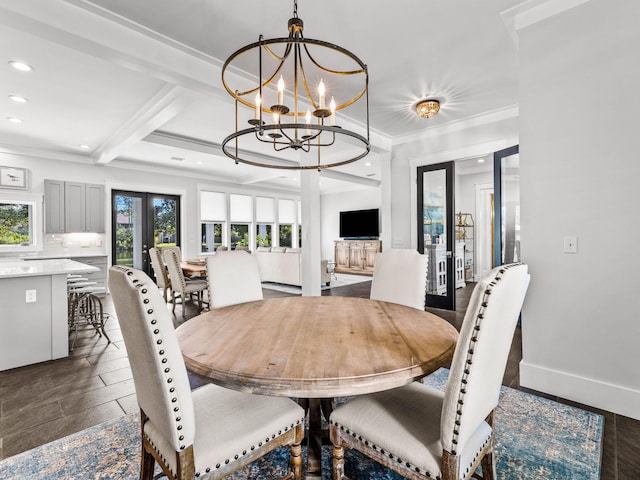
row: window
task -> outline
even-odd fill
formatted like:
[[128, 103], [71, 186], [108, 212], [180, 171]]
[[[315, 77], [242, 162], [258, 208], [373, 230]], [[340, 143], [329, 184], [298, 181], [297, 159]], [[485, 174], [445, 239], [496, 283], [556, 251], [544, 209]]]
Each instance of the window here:
[[201, 252], [203, 253], [215, 251], [217, 247], [223, 244], [223, 235], [224, 223], [220, 222], [203, 222], [201, 225]]
[[268, 247], [272, 246], [272, 233], [273, 223], [275, 222], [274, 199], [269, 197], [258, 197], [256, 199], [256, 246], [263, 246]]
[[284, 247], [292, 247], [292, 225], [285, 225], [279, 224], [279, 246]]
[[234, 250], [238, 246], [249, 246], [249, 224], [231, 224], [231, 249]]
[[225, 244], [226, 206], [226, 194], [219, 192], [202, 191], [200, 194], [201, 220], [201, 253], [214, 252], [217, 247]]
[[16, 252], [41, 250], [41, 211], [42, 199], [34, 196], [23, 196], [7, 194], [0, 199], [0, 252]]
[[293, 247], [293, 227], [296, 220], [296, 205], [295, 201], [286, 199], [279, 199], [278, 204], [278, 218], [279, 242], [279, 246], [284, 247]]
[[234, 249], [238, 246], [249, 247], [250, 243], [250, 226], [253, 219], [253, 200], [251, 196], [238, 194], [229, 194], [230, 204], [230, 221], [235, 223], [230, 224], [231, 230], [231, 236], [230, 241], [231, 249]]
[[261, 246], [268, 247], [272, 246], [272, 224], [262, 224], [258, 223], [256, 226], [256, 244], [259, 248]]

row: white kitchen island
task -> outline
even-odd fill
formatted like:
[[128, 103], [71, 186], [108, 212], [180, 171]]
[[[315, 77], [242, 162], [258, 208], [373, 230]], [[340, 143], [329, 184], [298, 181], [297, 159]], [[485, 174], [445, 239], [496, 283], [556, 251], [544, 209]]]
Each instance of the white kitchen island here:
[[40, 362], [68, 356], [67, 289], [67, 275], [94, 272], [99, 268], [68, 259], [46, 259], [48, 260], [10, 261], [0, 261], [0, 371]]

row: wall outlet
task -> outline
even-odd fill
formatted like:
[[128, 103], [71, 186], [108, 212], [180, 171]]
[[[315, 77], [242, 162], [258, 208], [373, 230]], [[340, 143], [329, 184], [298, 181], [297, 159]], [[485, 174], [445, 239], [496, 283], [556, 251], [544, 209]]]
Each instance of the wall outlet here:
[[564, 240], [564, 250], [563, 248], [564, 253], [577, 253], [577, 236], [565, 236], [563, 240]]
[[37, 298], [37, 291], [35, 290], [26, 290], [25, 293], [25, 302], [28, 303], [32, 303], [36, 302]]

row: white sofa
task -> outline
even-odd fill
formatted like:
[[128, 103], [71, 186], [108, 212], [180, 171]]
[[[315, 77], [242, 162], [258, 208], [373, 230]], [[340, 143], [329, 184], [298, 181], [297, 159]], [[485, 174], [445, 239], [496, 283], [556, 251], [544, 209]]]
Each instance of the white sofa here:
[[[302, 286], [302, 272], [301, 249], [297, 248], [277, 247], [258, 247], [254, 254], [259, 267], [261, 280], [263, 282], [271, 282], [298, 286]], [[329, 286], [331, 279], [331, 275], [327, 270], [327, 260], [321, 260], [321, 283], [325, 283]]]

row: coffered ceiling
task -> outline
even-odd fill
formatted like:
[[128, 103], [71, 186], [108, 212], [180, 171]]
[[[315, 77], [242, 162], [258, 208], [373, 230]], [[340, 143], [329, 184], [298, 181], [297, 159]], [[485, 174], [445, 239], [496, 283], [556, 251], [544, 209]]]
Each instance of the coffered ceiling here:
[[[298, 174], [238, 165], [221, 153], [220, 143], [234, 129], [234, 103], [221, 84], [221, 64], [235, 50], [258, 39], [260, 33], [266, 38], [286, 36], [294, 2], [286, 0], [56, 0], [0, 1], [0, 151], [29, 154], [85, 163], [135, 164], [137, 168], [176, 169], [183, 174], [240, 184], [265, 185], [289, 190], [299, 188]], [[368, 66], [370, 78], [370, 112], [372, 153], [360, 162], [323, 174], [322, 192], [374, 185], [380, 180], [379, 160], [389, 157], [392, 145], [418, 138], [447, 125], [517, 113], [517, 46], [504, 15], [521, 0], [405, 0], [395, 3], [372, 0], [298, 0], [298, 13], [305, 23], [304, 36], [337, 44], [357, 54]], [[416, 101], [432, 96], [443, 100], [439, 116], [420, 120], [413, 111]], [[20, 72], [8, 66], [10, 60], [20, 60], [34, 67], [33, 72]], [[28, 103], [15, 103], [8, 95], [27, 97]], [[23, 123], [9, 122], [8, 117], [19, 118]]]

